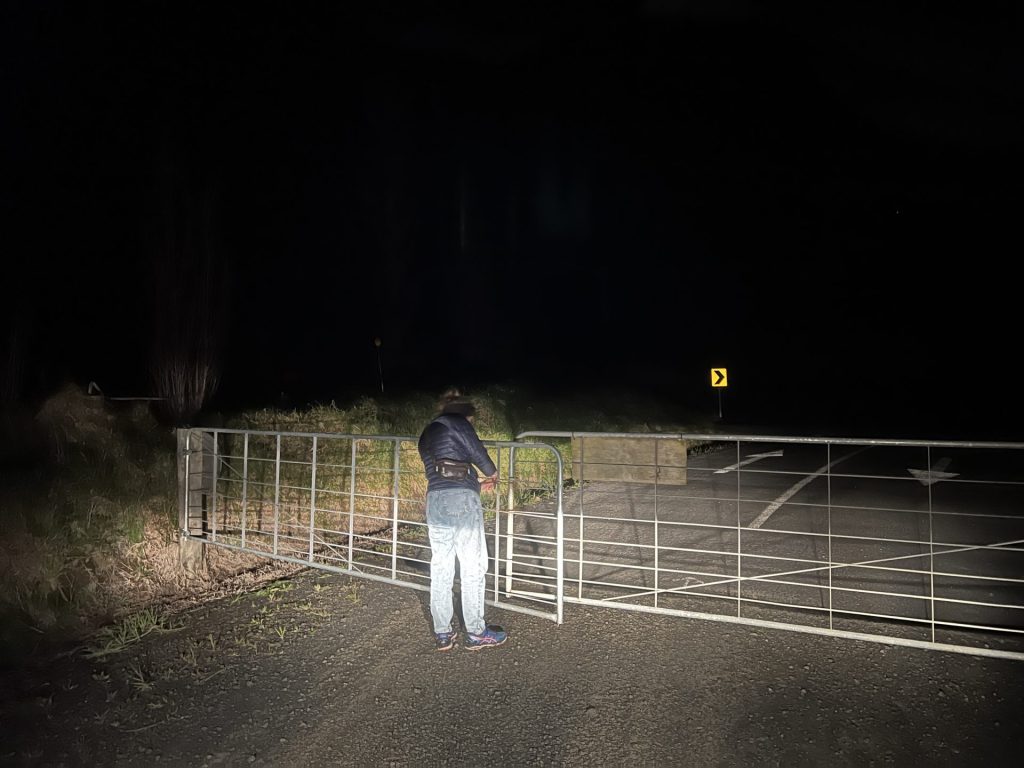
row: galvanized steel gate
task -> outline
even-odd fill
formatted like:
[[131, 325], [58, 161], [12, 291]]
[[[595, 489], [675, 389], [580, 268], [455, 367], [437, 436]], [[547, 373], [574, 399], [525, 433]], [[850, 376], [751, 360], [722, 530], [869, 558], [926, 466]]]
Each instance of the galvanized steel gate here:
[[[415, 437], [216, 429], [179, 430], [179, 460], [181, 472], [180, 513], [184, 538], [282, 560], [428, 591], [430, 552], [424, 513], [426, 483]], [[489, 604], [561, 621], [563, 580], [561, 514], [562, 465], [558, 452], [549, 445], [484, 440], [500, 472], [499, 489], [482, 495], [492, 567], [487, 579]], [[529, 520], [529, 533], [522, 532], [523, 520]]]
[[[499, 491], [484, 496], [492, 563], [488, 586], [489, 603], [562, 621], [562, 602], [686, 616], [1024, 660], [1024, 444], [830, 439], [751, 436], [529, 432], [510, 442], [486, 442], [501, 472]], [[182, 526], [190, 539], [423, 589], [429, 584], [429, 550], [423, 517], [424, 483], [414, 437], [201, 430], [182, 432], [182, 462], [187, 463], [182, 498]]]

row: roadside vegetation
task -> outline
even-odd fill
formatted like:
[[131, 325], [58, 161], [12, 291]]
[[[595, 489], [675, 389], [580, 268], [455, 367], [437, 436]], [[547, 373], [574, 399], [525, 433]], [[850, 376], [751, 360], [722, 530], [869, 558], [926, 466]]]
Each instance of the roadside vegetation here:
[[[107, 655], [151, 632], [173, 631], [175, 609], [209, 595], [246, 594], [298, 568], [212, 547], [206, 574], [188, 577], [178, 562], [175, 431], [155, 417], [147, 403], [114, 403], [70, 385], [49, 398], [33, 415], [5, 416], [6, 445], [0, 457], [0, 650], [11, 659], [46, 641], [87, 642], [90, 654]], [[471, 393], [478, 407], [477, 428], [484, 439], [509, 440], [530, 429], [591, 431], [662, 432], [701, 430], [707, 426], [692, 420], [673, 418], [650, 402], [583, 394], [566, 403], [543, 400], [523, 390], [495, 387]], [[234, 414], [210, 414], [199, 417], [225, 427], [281, 431], [379, 435], [416, 435], [436, 411], [435, 395], [420, 393], [386, 399], [365, 397], [346, 404], [314, 404], [302, 409], [260, 409]]]

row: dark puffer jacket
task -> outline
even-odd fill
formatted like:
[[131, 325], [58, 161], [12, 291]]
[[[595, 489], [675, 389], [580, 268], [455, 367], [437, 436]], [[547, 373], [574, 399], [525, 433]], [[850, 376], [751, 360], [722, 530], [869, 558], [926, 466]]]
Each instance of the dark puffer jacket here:
[[457, 414], [442, 414], [433, 420], [423, 431], [418, 442], [418, 450], [423, 461], [428, 482], [428, 491], [462, 488], [479, 491], [478, 475], [472, 465], [467, 477], [460, 480], [441, 477], [436, 470], [436, 462], [441, 459], [449, 459], [469, 463], [476, 466], [488, 477], [498, 471], [473, 427], [465, 417]]

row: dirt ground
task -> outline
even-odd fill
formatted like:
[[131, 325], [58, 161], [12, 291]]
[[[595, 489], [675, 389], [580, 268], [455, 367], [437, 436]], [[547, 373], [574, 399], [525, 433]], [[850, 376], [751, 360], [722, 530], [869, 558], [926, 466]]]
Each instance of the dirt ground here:
[[14, 766], [286, 765], [291, 766], [454, 766], [496, 763], [527, 766], [892, 765], [999, 766], [1020, 755], [1024, 740], [1016, 719], [1024, 708], [1024, 663], [626, 611], [567, 605], [564, 624], [493, 608], [488, 618], [507, 627], [511, 640], [500, 649], [433, 651], [426, 592], [324, 572], [303, 571], [250, 592], [220, 597], [169, 616], [160, 628], [119, 652], [92, 659], [85, 645], [3, 671], [1, 763]]

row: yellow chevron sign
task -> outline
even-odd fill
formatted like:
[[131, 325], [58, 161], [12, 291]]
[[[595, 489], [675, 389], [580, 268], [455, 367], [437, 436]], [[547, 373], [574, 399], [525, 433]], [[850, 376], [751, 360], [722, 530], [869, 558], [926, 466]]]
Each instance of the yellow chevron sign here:
[[712, 368], [710, 372], [711, 376], [711, 386], [717, 388], [724, 388], [728, 386], [727, 373], [727, 369], [723, 368]]

